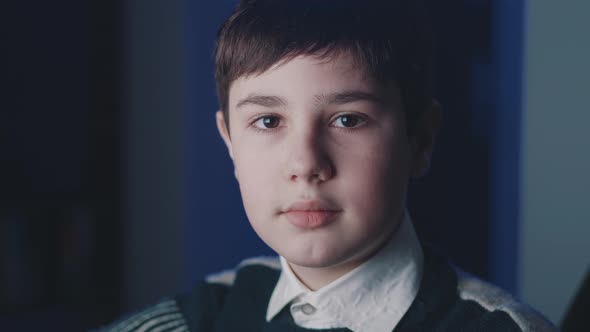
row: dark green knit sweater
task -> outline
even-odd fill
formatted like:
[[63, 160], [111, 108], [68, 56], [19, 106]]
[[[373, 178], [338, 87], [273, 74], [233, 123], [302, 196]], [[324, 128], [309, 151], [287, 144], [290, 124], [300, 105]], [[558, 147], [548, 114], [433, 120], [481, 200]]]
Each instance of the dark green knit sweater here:
[[[267, 260], [246, 261], [237, 270], [197, 285], [191, 293], [184, 294], [161, 302], [103, 329], [103, 331], [119, 332], [136, 331], [195, 331], [204, 332], [255, 331], [259, 332], [292, 331], [322, 331], [326, 332], [349, 331], [348, 329], [311, 330], [300, 327], [294, 323], [287, 306], [271, 322], [266, 322], [266, 308], [280, 274], [280, 265]], [[495, 331], [557, 331], [554, 327], [540, 315], [521, 303], [517, 302], [501, 290], [479, 280], [456, 272], [445, 260], [425, 249], [424, 270], [420, 288], [416, 298], [407, 312], [394, 330], [395, 332], [424, 331], [476, 331], [480, 332]]]

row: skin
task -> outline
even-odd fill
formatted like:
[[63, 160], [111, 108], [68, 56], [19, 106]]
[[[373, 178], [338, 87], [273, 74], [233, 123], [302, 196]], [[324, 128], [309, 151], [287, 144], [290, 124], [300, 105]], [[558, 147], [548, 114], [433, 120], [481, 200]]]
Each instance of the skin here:
[[[398, 88], [394, 85], [383, 87], [377, 84], [355, 65], [350, 55], [344, 54], [333, 58], [320, 60], [312, 56], [301, 56], [279, 64], [260, 74], [239, 78], [231, 84], [229, 96], [229, 131], [221, 111], [216, 114], [217, 126], [233, 161], [246, 213], [253, 228], [263, 241], [287, 260], [293, 271], [306, 286], [313, 290], [320, 288], [355, 268], [371, 257], [394, 233], [403, 216], [409, 178], [425, 173], [428, 166], [441, 114], [436, 106], [424, 114], [417, 136], [408, 137]], [[315, 202], [336, 211], [328, 223], [315, 227], [299, 227], [290, 222], [285, 212], [291, 204]]]

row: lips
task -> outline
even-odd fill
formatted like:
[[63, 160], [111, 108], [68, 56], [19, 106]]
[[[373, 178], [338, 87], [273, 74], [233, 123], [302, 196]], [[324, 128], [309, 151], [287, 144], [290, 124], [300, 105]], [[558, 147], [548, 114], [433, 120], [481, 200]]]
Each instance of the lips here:
[[307, 229], [313, 229], [328, 225], [330, 223], [334, 220], [337, 215], [341, 213], [341, 210], [326, 202], [320, 201], [301, 201], [294, 203], [287, 208], [282, 213], [290, 223], [297, 227]]

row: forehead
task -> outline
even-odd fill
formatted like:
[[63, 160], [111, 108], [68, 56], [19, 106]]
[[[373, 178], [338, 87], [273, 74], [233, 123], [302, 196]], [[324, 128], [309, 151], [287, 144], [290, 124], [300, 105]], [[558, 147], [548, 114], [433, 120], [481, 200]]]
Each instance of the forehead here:
[[279, 62], [264, 72], [240, 77], [231, 84], [229, 92], [229, 102], [230, 108], [234, 108], [237, 101], [251, 94], [279, 95], [288, 98], [299, 99], [342, 91], [362, 91], [375, 94], [380, 93], [380, 86], [369, 76], [364, 68], [358, 65], [350, 54], [342, 54], [337, 56], [319, 57], [308, 55], [299, 56]]

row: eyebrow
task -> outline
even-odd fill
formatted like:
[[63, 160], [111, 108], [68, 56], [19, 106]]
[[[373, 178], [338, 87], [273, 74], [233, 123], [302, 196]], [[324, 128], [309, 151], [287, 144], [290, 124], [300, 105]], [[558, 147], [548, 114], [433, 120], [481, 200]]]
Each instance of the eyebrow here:
[[287, 105], [287, 102], [283, 98], [276, 96], [269, 96], [252, 94], [239, 101], [236, 106], [236, 110], [247, 105], [256, 105], [265, 107], [270, 108], [279, 107], [283, 107]]
[[379, 96], [373, 93], [356, 90], [349, 91], [345, 91], [333, 93], [325, 95], [320, 95], [315, 98], [316, 104], [321, 105], [340, 105], [360, 101], [365, 101], [372, 102], [378, 104], [384, 104], [383, 99]]
[[[319, 106], [322, 105], [341, 105], [354, 102], [362, 101], [366, 101], [380, 104], [384, 104], [383, 98], [373, 93], [356, 90], [351, 90], [349, 91], [344, 91], [327, 94], [323, 94], [315, 96], [315, 104]], [[251, 94], [239, 101], [236, 106], [236, 110], [248, 105], [256, 105], [269, 108], [284, 107], [288, 104], [285, 99], [278, 96], [266, 95]]]

